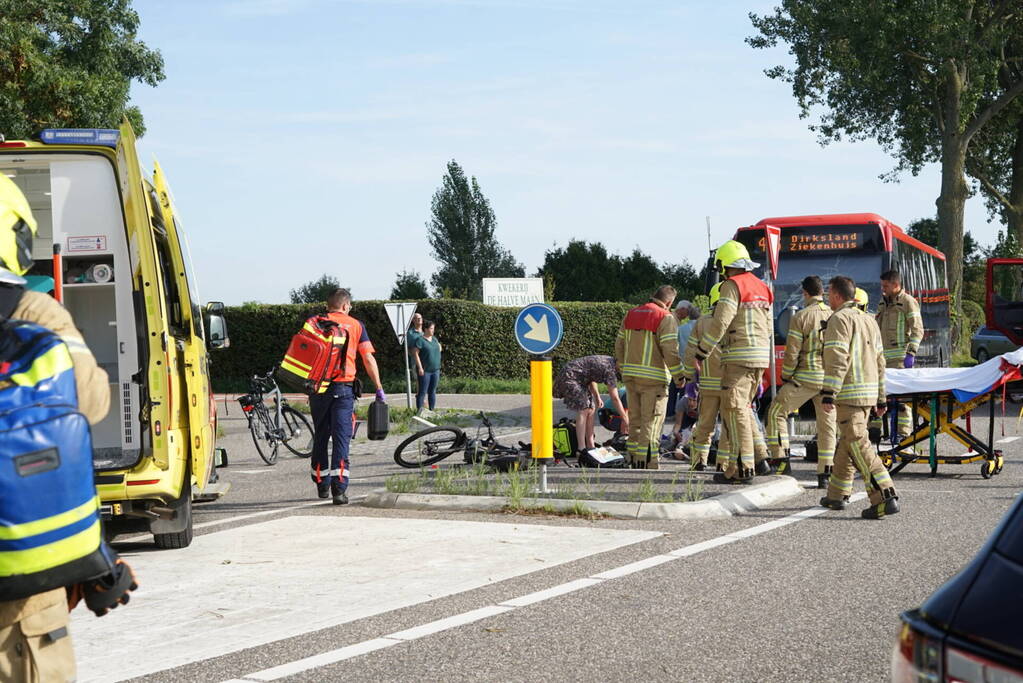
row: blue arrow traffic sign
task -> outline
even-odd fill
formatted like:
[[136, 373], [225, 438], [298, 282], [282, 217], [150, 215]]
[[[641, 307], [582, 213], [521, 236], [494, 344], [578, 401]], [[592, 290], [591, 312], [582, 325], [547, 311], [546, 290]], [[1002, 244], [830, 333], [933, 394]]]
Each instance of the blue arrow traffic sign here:
[[558, 346], [562, 340], [564, 329], [563, 323], [557, 311], [549, 305], [540, 303], [534, 303], [523, 308], [518, 315], [515, 324], [515, 336], [519, 346], [528, 353], [536, 355], [542, 355], [548, 353]]

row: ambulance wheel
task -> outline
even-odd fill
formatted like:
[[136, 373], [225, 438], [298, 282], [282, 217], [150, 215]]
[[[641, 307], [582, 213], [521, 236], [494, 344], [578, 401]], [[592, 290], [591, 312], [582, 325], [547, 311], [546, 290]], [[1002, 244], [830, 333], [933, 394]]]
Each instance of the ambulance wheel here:
[[992, 461], [984, 461], [981, 468], [981, 476], [985, 479], [989, 479], [993, 476], [994, 472], [994, 467]]
[[192, 503], [190, 494], [185, 497], [185, 503], [179, 510], [179, 514], [183, 515], [185, 519], [185, 525], [182, 531], [169, 533], [154, 533], [154, 539], [155, 544], [158, 548], [165, 549], [178, 549], [188, 547], [192, 541], [193, 535]]

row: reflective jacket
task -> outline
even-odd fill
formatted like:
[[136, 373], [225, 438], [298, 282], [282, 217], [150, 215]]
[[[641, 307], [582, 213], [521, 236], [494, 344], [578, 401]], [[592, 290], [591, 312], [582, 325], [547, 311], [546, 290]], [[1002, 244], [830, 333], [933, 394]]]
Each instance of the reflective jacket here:
[[618, 332], [615, 343], [615, 357], [624, 379], [639, 379], [666, 382], [672, 377], [682, 379], [682, 362], [679, 354], [676, 319], [661, 302], [653, 301], [630, 310], [625, 317]]
[[[721, 345], [717, 345], [702, 362], [698, 385], [701, 392], [716, 391], [721, 391], [722, 368], [721, 359]], [[713, 313], [708, 313], [700, 317], [696, 322], [688, 339], [683, 360], [683, 374], [690, 378], [695, 377], [695, 361], [699, 341], [705, 333], [713, 318]]]
[[783, 381], [795, 381], [798, 385], [820, 389], [823, 381], [822, 336], [822, 322], [828, 320], [832, 314], [830, 307], [823, 303], [822, 296], [812, 297], [806, 306], [792, 316], [788, 332], [781, 375]]
[[832, 315], [828, 321], [823, 346], [824, 377], [822, 392], [826, 400], [830, 397], [834, 403], [855, 406], [873, 406], [885, 402], [884, 374], [885, 362], [880, 331], [873, 317], [857, 308], [854, 301], [850, 301]]
[[889, 361], [901, 360], [907, 355], [916, 355], [923, 337], [923, 324], [919, 305], [917, 301], [903, 289], [897, 294], [891, 297], [882, 297], [876, 317], [883, 338], [885, 359]]
[[[25, 291], [10, 318], [29, 321], [47, 328], [58, 334], [67, 346], [71, 354], [78, 398], [78, 409], [92, 425], [105, 418], [109, 407], [109, 386], [107, 373], [98, 366], [94, 357], [74, 324], [70, 315], [59, 302], [44, 293]], [[50, 607], [67, 600], [65, 589], [59, 588], [23, 599], [11, 601], [0, 601], [0, 629], [20, 621], [29, 616], [37, 614]]]
[[702, 361], [719, 344], [722, 348], [722, 362], [726, 365], [733, 364], [748, 368], [765, 369], [770, 366], [770, 355], [773, 346], [771, 316], [773, 305], [773, 296], [769, 288], [752, 273], [746, 272], [730, 278], [722, 283], [719, 299], [715, 306], [711, 323], [702, 336], [697, 351], [697, 357]]

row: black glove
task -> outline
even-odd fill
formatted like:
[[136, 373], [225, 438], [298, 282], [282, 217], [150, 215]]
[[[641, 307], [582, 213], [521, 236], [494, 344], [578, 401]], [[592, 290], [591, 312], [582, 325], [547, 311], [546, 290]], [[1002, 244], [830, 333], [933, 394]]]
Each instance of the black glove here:
[[102, 616], [120, 604], [128, 604], [130, 597], [130, 593], [138, 588], [134, 574], [130, 566], [119, 558], [115, 562], [111, 573], [98, 579], [81, 584], [81, 588], [86, 606], [98, 616]]

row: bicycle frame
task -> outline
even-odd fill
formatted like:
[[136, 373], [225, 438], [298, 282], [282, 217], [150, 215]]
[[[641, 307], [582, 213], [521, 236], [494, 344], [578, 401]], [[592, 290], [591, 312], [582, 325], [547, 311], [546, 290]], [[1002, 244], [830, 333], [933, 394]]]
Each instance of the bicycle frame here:
[[[267, 430], [267, 438], [274, 441], [284, 441], [284, 434], [281, 425], [283, 408], [287, 403], [279, 387], [272, 377], [272, 368], [265, 376], [255, 375], [250, 379], [250, 391], [249, 395], [252, 399], [253, 411], [245, 411], [247, 419], [251, 422], [252, 412], [256, 412], [261, 423]], [[265, 401], [269, 395], [274, 401], [274, 414], [272, 420]]]

